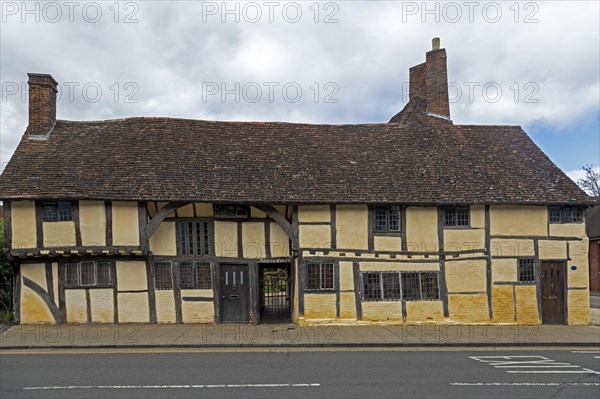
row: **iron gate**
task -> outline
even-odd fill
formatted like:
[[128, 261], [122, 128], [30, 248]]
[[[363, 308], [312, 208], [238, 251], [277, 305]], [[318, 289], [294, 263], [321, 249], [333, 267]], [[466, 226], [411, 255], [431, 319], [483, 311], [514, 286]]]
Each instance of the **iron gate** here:
[[260, 290], [260, 323], [289, 323], [291, 319], [290, 277], [289, 269], [289, 265], [261, 265], [259, 282]]

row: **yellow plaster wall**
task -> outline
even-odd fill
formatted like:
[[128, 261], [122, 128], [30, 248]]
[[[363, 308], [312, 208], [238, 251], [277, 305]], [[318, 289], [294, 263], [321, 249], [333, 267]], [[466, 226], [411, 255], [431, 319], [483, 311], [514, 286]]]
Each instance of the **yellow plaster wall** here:
[[281, 227], [276, 223], [270, 223], [270, 239], [271, 257], [285, 257], [290, 256], [290, 250], [289, 239], [287, 235]]
[[406, 233], [408, 250], [413, 251], [429, 251], [438, 252], [438, 235], [437, 208], [431, 207], [408, 207], [406, 211]]
[[113, 288], [109, 289], [90, 289], [91, 317], [93, 323], [114, 323], [114, 309]]
[[176, 323], [175, 303], [174, 294], [173, 290], [155, 290], [156, 307], [157, 321], [159, 323]]
[[492, 259], [492, 282], [517, 282], [517, 259]]
[[265, 248], [266, 248], [264, 224], [263, 222], [244, 222], [242, 225], [242, 236], [243, 254], [244, 258], [253, 259], [258, 259], [266, 257], [266, 253]]
[[406, 322], [441, 322], [444, 320], [443, 311], [443, 306], [441, 301], [406, 301]]
[[67, 316], [67, 322], [72, 323], [87, 323], [87, 303], [85, 291], [84, 289], [65, 289], [65, 304]]
[[349, 262], [339, 261], [339, 281], [340, 291], [354, 291], [354, 283], [353, 266], [353, 262]]
[[34, 291], [23, 285], [21, 286], [20, 309], [20, 321], [22, 324], [45, 323], [55, 323], [54, 317], [43, 300]]
[[305, 319], [317, 319], [336, 318], [336, 294], [314, 294], [304, 293], [304, 315]]
[[329, 205], [302, 205], [298, 207], [298, 222], [330, 222], [331, 218]]
[[143, 290], [147, 290], [146, 264], [142, 261], [116, 261], [117, 282], [118, 290], [120, 291]]
[[124, 246], [135, 245], [139, 245], [139, 231], [138, 210], [138, 206], [137, 202], [130, 202], [114, 201], [112, 204], [112, 223], [113, 245], [117, 246], [120, 245]]
[[486, 291], [486, 264], [485, 260], [469, 260], [455, 262], [447, 261], [445, 267], [445, 273], [448, 292], [452, 293], [465, 292]]
[[177, 209], [177, 216], [180, 217], [194, 217], [194, 204], [189, 204]]
[[338, 248], [351, 249], [368, 249], [368, 207], [365, 205], [336, 205], [336, 229], [337, 235], [336, 239]]
[[589, 290], [568, 290], [568, 325], [585, 325], [589, 324], [590, 312]]
[[71, 221], [66, 221], [62, 222], [43, 222], [43, 239], [44, 247], [51, 247], [74, 246], [76, 245], [75, 232], [75, 224]]
[[485, 230], [481, 229], [444, 229], [444, 246], [447, 251], [451, 251], [466, 250], [480, 248], [485, 248]]
[[381, 251], [401, 251], [402, 245], [402, 241], [401, 237], [387, 236], [374, 236], [374, 249]]
[[470, 207], [470, 226], [473, 228], [481, 228], [481, 229], [485, 228], [485, 205], [475, 205]]
[[454, 294], [448, 294], [448, 303], [449, 315], [452, 321], [459, 322], [475, 323], [482, 322], [489, 322], [489, 317], [487, 299], [487, 294], [472, 294], [468, 295]]
[[490, 229], [491, 235], [502, 235], [507, 236], [511, 235], [520, 236], [546, 236], [548, 231], [547, 208], [538, 206], [490, 206]]
[[22, 276], [27, 278], [31, 280], [37, 284], [43, 289], [47, 292], [47, 282], [45, 272], [45, 264], [41, 263], [36, 264], [20, 264], [21, 272]]
[[264, 212], [256, 208], [251, 206], [250, 209], [250, 216], [253, 218], [265, 218], [268, 216]]
[[340, 319], [352, 319], [356, 320], [356, 313], [355, 292], [340, 292]]
[[548, 259], [554, 259], [554, 260], [567, 258], [567, 242], [563, 241], [549, 240], [541, 240], [538, 242], [539, 248], [539, 257], [541, 260]]
[[[299, 239], [301, 247], [316, 248], [331, 248], [331, 227], [328, 225], [299, 225]], [[338, 246], [342, 246], [341, 245], [338, 241]], [[338, 233], [339, 236], [339, 230]]]
[[[157, 202], [157, 208], [159, 211], [169, 203], [167, 202]], [[170, 213], [167, 217], [171, 218], [175, 217], [175, 211], [174, 211]]]
[[106, 216], [105, 205], [103, 201], [79, 201], [79, 214], [81, 237], [83, 246], [102, 246], [106, 245]]
[[15, 201], [11, 203], [12, 240], [12, 248], [37, 248], [35, 201]]
[[[567, 281], [568, 287], [589, 287], [589, 258], [588, 254], [589, 248], [589, 240], [586, 238], [581, 241], [573, 241], [569, 242], [569, 253], [571, 260], [567, 262]], [[571, 270], [571, 266], [576, 266], [577, 270]]]
[[54, 288], [54, 303], [58, 305], [58, 264], [56, 263], [52, 263], [53, 286]]
[[383, 272], [390, 271], [439, 271], [439, 263], [417, 263], [373, 262], [368, 262], [364, 261], [359, 263], [359, 269], [361, 272], [366, 271], [379, 271]]
[[195, 203], [197, 217], [213, 217], [214, 215], [213, 207], [211, 203]]
[[186, 301], [182, 301], [182, 317], [184, 323], [214, 323], [214, 306], [213, 302], [206, 302]]
[[148, 295], [145, 291], [141, 293], [118, 293], [118, 312], [119, 322], [128, 323], [126, 322], [143, 323], [149, 323], [149, 310]]
[[381, 301], [379, 302], [363, 301], [361, 305], [362, 307], [362, 321], [390, 321], [401, 322], [403, 321], [402, 314], [402, 305], [400, 301]]
[[493, 320], [494, 322], [505, 323], [513, 323], [515, 319], [513, 289], [513, 285], [498, 285], [492, 287], [492, 298]]
[[512, 256], [517, 257], [530, 256], [534, 256], [534, 245], [533, 240], [526, 240], [522, 239], [518, 240], [506, 239], [491, 239], [491, 245], [490, 251], [492, 257], [501, 256]]
[[551, 236], [572, 237], [581, 237], [579, 238], [587, 237], [584, 223], [564, 223], [566, 224], [558, 223], [551, 223], [549, 226], [549, 231]]
[[173, 256], [177, 255], [176, 238], [176, 223], [174, 222], [163, 221], [152, 235], [149, 240], [150, 249], [154, 255]]
[[537, 305], [536, 289], [535, 285], [519, 285], [515, 286], [516, 304], [516, 308], [517, 322], [523, 324], [540, 324]]
[[216, 256], [229, 257], [237, 257], [237, 222], [214, 221], [215, 247]]

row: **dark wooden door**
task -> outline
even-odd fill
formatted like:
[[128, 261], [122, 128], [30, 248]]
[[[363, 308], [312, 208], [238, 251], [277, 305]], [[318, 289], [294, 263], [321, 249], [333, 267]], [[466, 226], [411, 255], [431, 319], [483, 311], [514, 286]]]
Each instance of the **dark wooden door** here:
[[542, 280], [541, 284], [542, 296], [542, 323], [547, 324], [564, 324], [565, 320], [564, 304], [565, 272], [565, 266], [564, 262], [542, 262], [541, 267], [541, 276]]
[[249, 288], [248, 267], [244, 265], [220, 264], [220, 276], [221, 296], [222, 322], [249, 322]]

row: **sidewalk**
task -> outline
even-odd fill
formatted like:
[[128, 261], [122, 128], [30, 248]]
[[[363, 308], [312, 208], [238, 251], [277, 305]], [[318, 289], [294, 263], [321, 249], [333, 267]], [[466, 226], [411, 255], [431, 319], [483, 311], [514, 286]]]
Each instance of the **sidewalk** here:
[[13, 326], [0, 333], [0, 350], [16, 349], [69, 348], [257, 348], [280, 347], [423, 347], [469, 346], [480, 347], [513, 346], [559, 346], [600, 347], [600, 326], [559, 326], [477, 325], [352, 326], [342, 326], [338, 325], [303, 327], [293, 325], [193, 324], [170, 324], [148, 325], [122, 324], [118, 325], [88, 324], [84, 325], [23, 325]]

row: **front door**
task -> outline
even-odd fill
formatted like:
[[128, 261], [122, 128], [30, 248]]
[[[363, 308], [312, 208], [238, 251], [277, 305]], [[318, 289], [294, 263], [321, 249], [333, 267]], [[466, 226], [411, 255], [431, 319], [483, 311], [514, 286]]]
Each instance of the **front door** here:
[[246, 265], [220, 264], [220, 275], [222, 322], [237, 322], [244, 323], [249, 321], [249, 289], [248, 268]]
[[542, 323], [547, 324], [564, 324], [565, 320], [564, 303], [564, 298], [565, 266], [564, 262], [541, 262], [541, 281], [542, 299]]

